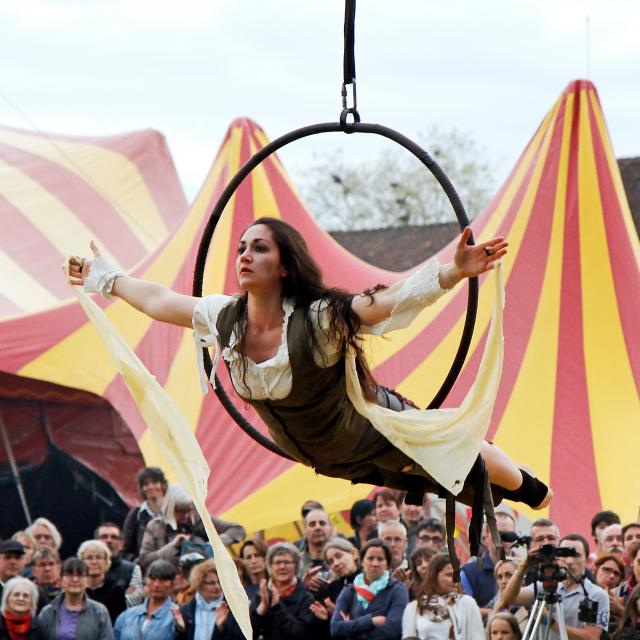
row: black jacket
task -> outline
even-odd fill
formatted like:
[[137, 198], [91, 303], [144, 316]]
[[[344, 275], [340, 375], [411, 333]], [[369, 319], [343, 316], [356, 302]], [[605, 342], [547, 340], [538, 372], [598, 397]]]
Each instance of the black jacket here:
[[[196, 601], [194, 597], [191, 601], [180, 607], [180, 611], [183, 617], [185, 624], [185, 632], [177, 636], [178, 640], [193, 640], [196, 626], [195, 619]], [[212, 636], [212, 640], [243, 640], [244, 637], [233, 615], [230, 612], [226, 622], [222, 630], [215, 626]]]
[[[26, 640], [38, 640], [44, 637], [40, 633], [41, 629], [37, 617], [32, 617], [32, 621], [31, 626], [26, 636]], [[0, 615], [0, 640], [10, 640], [10, 639], [5, 623], [4, 616]]]

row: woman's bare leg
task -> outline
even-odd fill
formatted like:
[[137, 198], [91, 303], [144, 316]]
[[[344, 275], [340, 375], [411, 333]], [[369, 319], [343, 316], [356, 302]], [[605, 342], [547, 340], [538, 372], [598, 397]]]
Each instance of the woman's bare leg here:
[[[485, 441], [481, 447], [481, 454], [486, 466], [490, 482], [511, 491], [518, 490], [523, 484], [523, 475], [521, 469], [510, 459], [508, 455], [496, 446]], [[552, 488], [547, 488], [547, 494], [541, 502], [534, 507], [536, 509], [541, 509], [547, 506], [550, 502], [553, 496]]]

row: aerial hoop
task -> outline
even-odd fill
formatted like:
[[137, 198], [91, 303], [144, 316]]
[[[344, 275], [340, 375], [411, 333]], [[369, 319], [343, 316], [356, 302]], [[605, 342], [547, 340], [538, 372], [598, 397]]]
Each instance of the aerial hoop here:
[[[195, 266], [192, 293], [197, 297], [202, 296], [204, 270], [213, 234], [227, 204], [247, 176], [266, 159], [284, 146], [301, 139], [322, 133], [372, 134], [384, 137], [402, 146], [416, 157], [436, 179], [445, 193], [454, 211], [461, 231], [470, 224], [463, 205], [453, 185], [443, 170], [431, 156], [417, 144], [399, 132], [379, 124], [363, 123], [357, 109], [355, 75], [354, 38], [355, 0], [346, 0], [345, 7], [343, 75], [341, 91], [342, 109], [338, 122], [319, 123], [294, 130], [279, 137], [254, 154], [239, 170], [225, 188], [211, 213], [200, 242]], [[426, 408], [431, 409], [438, 408], [447, 396], [461, 371], [471, 343], [477, 311], [478, 297], [478, 277], [469, 278], [467, 309], [460, 343], [450, 368], [440, 388]], [[239, 426], [256, 441], [273, 452], [291, 459], [277, 444], [265, 436], [245, 419], [232, 402], [216, 374], [215, 379], [215, 391], [224, 408]], [[208, 350], [203, 348], [204, 367], [210, 378], [212, 370], [212, 362]], [[352, 105], [348, 104], [348, 89], [350, 85]], [[473, 246], [474, 240], [472, 234], [467, 243]]]

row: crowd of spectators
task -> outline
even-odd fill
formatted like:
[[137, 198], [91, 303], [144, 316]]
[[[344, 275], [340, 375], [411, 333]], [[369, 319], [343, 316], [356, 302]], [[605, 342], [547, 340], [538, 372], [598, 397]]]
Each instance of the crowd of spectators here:
[[[512, 513], [499, 507], [495, 518], [503, 543], [500, 551], [484, 524], [480, 556], [465, 563], [458, 583], [449, 555], [442, 515], [427, 502], [421, 507], [404, 503], [402, 493], [379, 488], [370, 500], [357, 500], [349, 513], [354, 536], [340, 535], [321, 504], [311, 499], [302, 506], [301, 539], [289, 542], [248, 538], [242, 525], [212, 518], [224, 543], [230, 547], [249, 598], [254, 638], [264, 640], [312, 640], [324, 638], [407, 640], [519, 640], [531, 619], [531, 606], [553, 587], [559, 596], [568, 638], [586, 639], [640, 640], [640, 522], [622, 524], [615, 512], [597, 512], [591, 522], [591, 542], [571, 531], [560, 531], [552, 520], [537, 519], [527, 532], [519, 531]], [[142, 503], [131, 509], [123, 523], [98, 522], [92, 539], [82, 542], [74, 557], [60, 558], [61, 535], [54, 523], [42, 517], [0, 544], [0, 640], [186, 640], [239, 639], [244, 637], [224, 598], [212, 550], [191, 499], [180, 486], [168, 484], [161, 469], [151, 467], [137, 474]], [[540, 624], [549, 627], [549, 638], [558, 639], [562, 622], [556, 616], [540, 616]]]

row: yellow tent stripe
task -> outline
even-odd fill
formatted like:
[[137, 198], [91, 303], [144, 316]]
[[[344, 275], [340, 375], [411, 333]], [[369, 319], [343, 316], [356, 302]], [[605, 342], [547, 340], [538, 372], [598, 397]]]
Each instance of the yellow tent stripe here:
[[[511, 455], [512, 459], [523, 462], [532, 467], [543, 481], [548, 482], [550, 475], [550, 458], [555, 404], [559, 319], [561, 297], [565, 208], [572, 121], [568, 114], [572, 113], [574, 97], [571, 93], [567, 98], [560, 151], [549, 251], [541, 293], [530, 339], [510, 398], [496, 432], [495, 440], [498, 445]], [[532, 512], [519, 502], [518, 510], [529, 517], [541, 517], [541, 511]]]
[[[603, 503], [612, 506], [619, 497], [620, 486], [628, 485], [628, 470], [636, 465], [636, 453], [640, 444], [640, 429], [629, 429], [629, 422], [638, 411], [639, 401], [634, 382], [619, 315], [609, 254], [615, 247], [608, 246], [598, 182], [590, 123], [587, 113], [587, 95], [583, 90], [579, 96], [584, 105], [579, 122], [578, 182], [580, 209], [580, 242], [582, 298], [585, 360], [589, 405], [597, 471]], [[608, 445], [612, 442], [626, 442], [624, 447], [614, 448]], [[634, 482], [640, 490], [640, 479]]]
[[[133, 234], [147, 251], [153, 250], [167, 235], [168, 229], [142, 176], [135, 165], [126, 156], [109, 149], [87, 143], [54, 139], [53, 143], [47, 138], [23, 134], [0, 128], [0, 140], [6, 143], [39, 156], [63, 167], [91, 186], [109, 202], [127, 225]], [[93, 232], [91, 237], [95, 237], [97, 233]]]

